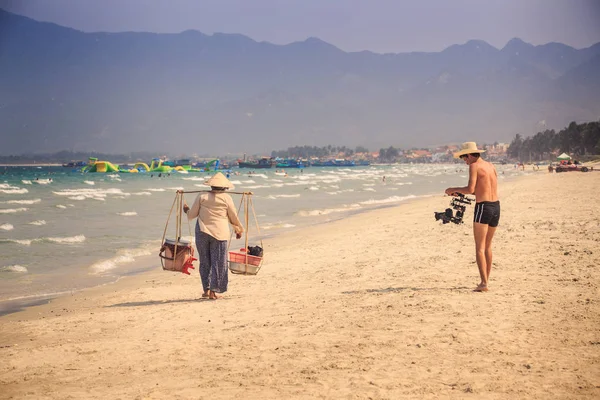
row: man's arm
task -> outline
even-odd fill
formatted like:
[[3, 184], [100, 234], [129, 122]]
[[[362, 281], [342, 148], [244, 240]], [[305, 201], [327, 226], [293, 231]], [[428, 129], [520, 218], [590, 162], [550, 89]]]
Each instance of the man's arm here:
[[455, 193], [468, 194], [472, 194], [475, 192], [475, 188], [477, 183], [477, 166], [475, 162], [469, 166], [469, 177], [468, 186], [464, 187], [451, 187], [446, 189], [445, 193], [450, 196]]

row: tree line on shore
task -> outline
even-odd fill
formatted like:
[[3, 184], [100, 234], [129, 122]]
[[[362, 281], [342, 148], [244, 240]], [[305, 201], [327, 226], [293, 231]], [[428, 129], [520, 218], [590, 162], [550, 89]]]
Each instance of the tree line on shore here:
[[[565, 128], [558, 132], [547, 129], [530, 137], [517, 134], [510, 144], [507, 150], [507, 157], [522, 162], [550, 160], [558, 153], [567, 153], [579, 159], [584, 159], [588, 156], [600, 154], [600, 120], [579, 124], [572, 122]], [[0, 156], [0, 163], [11, 164], [40, 163], [61, 163], [72, 160], [85, 160], [91, 156], [116, 162], [129, 162], [141, 160], [149, 160], [157, 156], [154, 154], [143, 152], [125, 154], [104, 154], [92, 152], [83, 152], [61, 151], [53, 154], [31, 154]], [[366, 147], [358, 146], [353, 149], [345, 146], [334, 146], [330, 145], [321, 147], [307, 145], [290, 147], [286, 150], [275, 150], [271, 152], [271, 157], [290, 158], [312, 158], [341, 157], [348, 158], [362, 154], [366, 155], [369, 151]], [[398, 162], [402, 157], [404, 150], [392, 146], [379, 149], [378, 162]]]
[[558, 153], [566, 153], [576, 158], [581, 159], [587, 156], [600, 154], [600, 121], [577, 124], [576, 122], [572, 122], [565, 128], [558, 132], [554, 130], [545, 130], [525, 139], [521, 134], [517, 134], [510, 144], [507, 150], [507, 156], [521, 162], [540, 161], [552, 159]]

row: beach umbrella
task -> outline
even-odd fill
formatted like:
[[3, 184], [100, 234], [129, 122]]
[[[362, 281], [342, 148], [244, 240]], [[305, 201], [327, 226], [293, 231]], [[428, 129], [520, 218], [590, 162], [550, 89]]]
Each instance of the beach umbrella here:
[[570, 160], [571, 158], [572, 157], [565, 153], [563, 153], [557, 157], [557, 159], [562, 161], [563, 160]]

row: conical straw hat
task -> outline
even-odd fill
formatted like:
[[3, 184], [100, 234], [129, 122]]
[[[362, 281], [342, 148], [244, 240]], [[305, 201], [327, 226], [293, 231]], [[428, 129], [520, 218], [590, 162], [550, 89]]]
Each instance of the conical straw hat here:
[[204, 183], [212, 187], [218, 187], [232, 189], [234, 188], [234, 186], [222, 173], [218, 172]]

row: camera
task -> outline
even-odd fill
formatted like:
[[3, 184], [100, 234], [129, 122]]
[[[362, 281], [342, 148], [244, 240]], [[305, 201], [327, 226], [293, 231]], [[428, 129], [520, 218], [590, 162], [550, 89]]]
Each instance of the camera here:
[[[441, 220], [444, 225], [451, 222], [457, 224], [463, 224], [463, 218], [464, 214], [467, 205], [471, 205], [469, 204], [474, 200], [460, 193], [455, 193], [450, 203], [451, 208], [446, 208], [445, 212], [434, 212], [435, 219], [436, 221]], [[452, 211], [456, 209], [456, 212]]]

